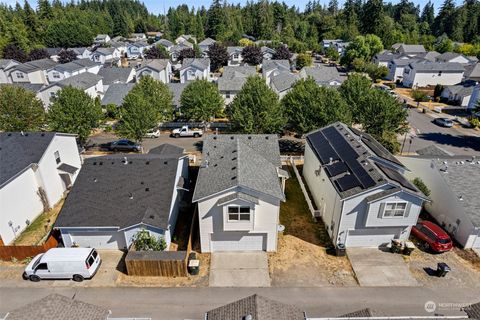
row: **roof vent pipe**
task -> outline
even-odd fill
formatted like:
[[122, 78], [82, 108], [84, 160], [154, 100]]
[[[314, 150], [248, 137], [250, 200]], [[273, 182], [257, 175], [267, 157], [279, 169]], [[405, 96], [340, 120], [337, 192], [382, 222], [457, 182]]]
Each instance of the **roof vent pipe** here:
[[329, 159], [329, 164], [332, 164], [333, 163], [333, 159], [331, 156]]
[[127, 157], [124, 157], [123, 159], [124, 165], [127, 165], [128, 163]]
[[133, 193], [129, 193], [129, 199], [133, 199]]

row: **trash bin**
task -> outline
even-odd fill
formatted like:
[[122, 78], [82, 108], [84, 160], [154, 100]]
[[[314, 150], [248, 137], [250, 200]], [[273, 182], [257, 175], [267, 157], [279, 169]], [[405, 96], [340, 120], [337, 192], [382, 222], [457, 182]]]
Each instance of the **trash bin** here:
[[442, 262], [437, 264], [437, 268], [436, 272], [438, 277], [445, 277], [447, 273], [451, 271], [450, 267], [445, 263]]
[[199, 273], [199, 264], [200, 264], [199, 260], [193, 259], [188, 261], [188, 270], [189, 274], [194, 275], [198, 275]]
[[403, 254], [408, 256], [412, 253], [415, 248], [414, 244], [410, 241], [406, 241], [405, 244], [405, 246], [403, 250]]
[[197, 259], [196, 256], [196, 252], [191, 252], [188, 257], [188, 260], [193, 260]]
[[336, 256], [345, 256], [346, 254], [346, 249], [344, 244], [340, 243], [338, 245], [337, 243], [336, 250]]

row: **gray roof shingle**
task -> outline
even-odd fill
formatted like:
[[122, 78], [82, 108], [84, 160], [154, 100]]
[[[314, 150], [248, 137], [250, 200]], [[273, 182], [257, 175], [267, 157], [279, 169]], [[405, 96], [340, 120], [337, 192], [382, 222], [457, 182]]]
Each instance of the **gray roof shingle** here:
[[183, 70], [191, 66], [196, 68], [200, 70], [205, 70], [209, 69], [210, 65], [210, 59], [208, 58], [187, 58], [183, 60], [181, 69], [179, 70]]
[[460, 72], [464, 73], [464, 68], [461, 63], [441, 62], [431, 62], [422, 61], [418, 62], [413, 62], [409, 64], [410, 68], [411, 68], [417, 71], [424, 72], [440, 72], [438, 71], [447, 72], [453, 72], [451, 73]]
[[134, 83], [114, 83], [110, 85], [109, 86], [104, 95], [102, 99], [102, 105], [114, 104], [120, 107], [123, 103], [125, 96], [132, 90], [135, 85]]
[[293, 86], [295, 82], [299, 80], [299, 76], [298, 75], [283, 71], [276, 75], [271, 77], [270, 80], [271, 86], [275, 88], [277, 92], [281, 92], [285, 91], [289, 89]]
[[401, 44], [398, 48], [397, 50], [398, 52], [407, 53], [422, 53], [426, 52], [426, 51], [423, 45], [402, 44]]
[[297, 307], [276, 301], [254, 294], [254, 295], [244, 298], [220, 307], [209, 311], [206, 314], [206, 320], [241, 320], [250, 315], [252, 320], [304, 320], [305, 318], [304, 312]]
[[225, 66], [224, 71], [222, 75], [218, 80], [218, 87], [219, 91], [239, 91], [242, 87], [248, 77], [251, 76], [256, 75], [256, 67], [250, 66], [244, 65], [246, 66]]
[[193, 201], [197, 201], [206, 197], [237, 187], [242, 187], [262, 193], [267, 194], [277, 199], [284, 200], [284, 195], [281, 187], [277, 169], [281, 166], [278, 138], [276, 135], [253, 135], [209, 135], [204, 138], [203, 151], [203, 163], [200, 169], [193, 197]]
[[149, 68], [158, 72], [160, 72], [165, 69], [168, 65], [170, 61], [167, 59], [152, 59], [150, 60], [146, 60], [143, 62], [142, 63], [138, 70], [139, 74], [140, 73], [142, 69]]
[[103, 79], [103, 84], [105, 85], [109, 85], [115, 83], [127, 83], [129, 80], [129, 78], [133, 71], [133, 68], [111, 67], [102, 67], [97, 75], [101, 76]]
[[[158, 228], [167, 229], [169, 222], [169, 216], [177, 171], [178, 155], [160, 154], [129, 154], [127, 155], [111, 155], [86, 159], [72, 189], [67, 198], [55, 224], [56, 228], [75, 227], [117, 227], [121, 229], [141, 223], [145, 223]], [[125, 156], [128, 163], [125, 165]]]
[[180, 156], [184, 154], [185, 149], [168, 143], [164, 143], [154, 148], [150, 149], [148, 153], [150, 154], [165, 155], [169, 155]]
[[181, 103], [180, 101], [181, 99], [181, 95], [183, 92], [183, 91], [189, 83], [167, 83], [168, 88], [169, 88], [173, 95], [173, 105], [177, 107], [180, 107]]
[[94, 86], [101, 80], [102, 80], [102, 77], [98, 75], [88, 72], [83, 72], [83, 73], [66, 78], [56, 83], [51, 85], [52, 86], [57, 85], [61, 87], [65, 87], [70, 86], [80, 89], [85, 90]]
[[262, 62], [262, 72], [264, 72], [277, 69], [279, 70], [290, 71], [291, 68], [289, 60], [265, 60], [265, 58]]
[[324, 85], [328, 86], [331, 82], [335, 81], [341, 83], [342, 83], [347, 79], [346, 75], [341, 75], [338, 71], [336, 67], [327, 66], [323, 66], [309, 67], [305, 67], [301, 70], [300, 74], [302, 78], [312, 77], [318, 85]]
[[17, 132], [0, 132], [0, 186], [1, 186], [17, 174], [31, 165], [39, 162], [55, 135], [53, 132], [27, 132], [23, 133]]
[[66, 319], [73, 320], [82, 320], [86, 319], [91, 320], [106, 320], [110, 314], [109, 310], [90, 304], [76, 300], [57, 294], [50, 294], [50, 295], [14, 310], [8, 313], [8, 320], [29, 320], [33, 319], [52, 320]]

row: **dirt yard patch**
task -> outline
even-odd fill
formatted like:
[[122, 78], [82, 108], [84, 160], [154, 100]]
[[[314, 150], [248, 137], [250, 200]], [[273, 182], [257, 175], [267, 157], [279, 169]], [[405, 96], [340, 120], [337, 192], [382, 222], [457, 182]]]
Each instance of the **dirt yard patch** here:
[[354, 276], [349, 260], [345, 257], [337, 257], [330, 254], [332, 250], [332, 244], [324, 226], [323, 222], [314, 220], [311, 215], [297, 179], [291, 167], [284, 167], [290, 171], [291, 177], [287, 180], [285, 191], [287, 201], [281, 204], [280, 213], [280, 223], [286, 227], [283, 235], [279, 236], [277, 252], [269, 254], [269, 269], [272, 286], [286, 287], [290, 286], [301, 287], [324, 286], [356, 286], [357, 282]]
[[199, 275], [193, 276], [172, 278], [164, 277], [143, 277], [129, 276], [122, 272], [119, 275], [116, 282], [116, 286], [131, 287], [208, 287], [209, 283], [210, 254], [206, 253], [201, 254], [197, 253], [197, 257], [200, 261], [200, 270]]
[[[444, 287], [455, 286], [478, 287], [480, 283], [480, 258], [474, 257], [475, 253], [470, 250], [462, 250], [456, 248], [449, 252], [438, 254], [430, 253], [417, 249], [413, 252], [411, 256], [404, 258], [408, 265], [412, 274], [422, 285], [430, 287]], [[438, 277], [433, 274], [436, 269], [439, 262], [445, 262], [452, 270], [443, 278]]]
[[50, 210], [39, 215], [18, 237], [14, 242], [15, 245], [36, 245], [40, 243], [51, 230], [64, 203], [64, 199], [62, 199]]

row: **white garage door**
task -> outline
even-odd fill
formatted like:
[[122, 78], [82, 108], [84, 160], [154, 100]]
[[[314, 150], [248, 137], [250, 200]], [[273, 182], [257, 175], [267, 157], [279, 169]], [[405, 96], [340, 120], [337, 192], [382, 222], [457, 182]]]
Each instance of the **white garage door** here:
[[251, 234], [243, 232], [224, 232], [226, 233], [214, 234], [211, 235], [211, 251], [259, 251], [266, 250], [266, 234]]
[[74, 242], [81, 247], [95, 248], [100, 249], [124, 249], [125, 245], [125, 240], [123, 232], [117, 232], [78, 232], [70, 233], [71, 241]]
[[348, 234], [346, 246], [349, 247], [378, 247], [382, 245], [387, 244], [399, 234], [396, 230], [389, 228], [384, 229], [380, 228], [378, 229], [370, 229], [354, 230], [350, 230]]

